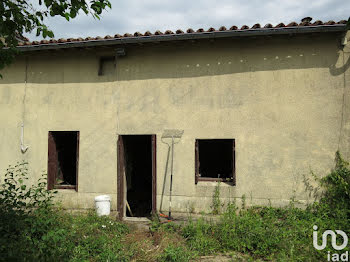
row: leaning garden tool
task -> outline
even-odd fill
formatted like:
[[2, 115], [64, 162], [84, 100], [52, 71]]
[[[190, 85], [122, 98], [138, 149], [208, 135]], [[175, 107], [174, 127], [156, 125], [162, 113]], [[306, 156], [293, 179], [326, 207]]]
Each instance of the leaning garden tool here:
[[[171, 167], [170, 186], [169, 207], [169, 215], [166, 217], [171, 220], [171, 214], [172, 194], [172, 189], [173, 171], [174, 151], [174, 144], [179, 143], [184, 131], [182, 130], [178, 130], [172, 129], [174, 130], [164, 130], [161, 140], [163, 143], [167, 144], [169, 148], [168, 152], [170, 152], [170, 147], [171, 149], [171, 157], [172, 155], [171, 162]], [[172, 139], [168, 142], [166, 142], [166, 139]], [[161, 213], [160, 215], [165, 217], [165, 215]]]

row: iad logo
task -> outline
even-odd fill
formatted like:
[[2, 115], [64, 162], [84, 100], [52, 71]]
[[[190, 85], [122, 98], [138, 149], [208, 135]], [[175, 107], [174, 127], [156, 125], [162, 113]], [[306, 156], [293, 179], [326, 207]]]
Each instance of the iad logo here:
[[[341, 250], [345, 248], [347, 246], [348, 242], [348, 238], [345, 232], [344, 232], [340, 230], [335, 230], [335, 232], [331, 230], [326, 230], [322, 235], [322, 244], [318, 246], [318, 234], [317, 230], [318, 228], [315, 224], [313, 227], [314, 230], [313, 235], [313, 245], [315, 249], [319, 250], [323, 250], [327, 245], [327, 236], [330, 235], [331, 237], [331, 243], [332, 247], [336, 250]], [[344, 253], [340, 254], [336, 253], [331, 254], [328, 250], [328, 254], [327, 257], [328, 261], [348, 261], [348, 251]], [[337, 237], [336, 233], [340, 235], [343, 239], [343, 243], [341, 245], [337, 245], [337, 240], [336, 242]]]

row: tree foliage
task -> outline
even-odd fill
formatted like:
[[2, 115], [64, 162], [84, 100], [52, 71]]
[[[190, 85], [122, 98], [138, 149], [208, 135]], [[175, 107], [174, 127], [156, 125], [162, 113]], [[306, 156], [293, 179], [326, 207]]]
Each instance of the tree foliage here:
[[54, 33], [44, 24], [45, 20], [49, 17], [60, 16], [67, 20], [73, 19], [81, 12], [92, 16], [97, 19], [100, 19], [100, 16], [106, 8], [111, 8], [111, 4], [109, 0], [92, 0], [88, 1], [80, 0], [38, 0], [37, 3], [32, 3], [35, 1], [17, 0], [0, 0], [0, 7], [0, 70], [11, 63], [17, 52], [16, 47], [18, 43], [18, 39], [25, 33], [36, 31], [36, 35], [44, 38], [49, 37], [54, 37]]

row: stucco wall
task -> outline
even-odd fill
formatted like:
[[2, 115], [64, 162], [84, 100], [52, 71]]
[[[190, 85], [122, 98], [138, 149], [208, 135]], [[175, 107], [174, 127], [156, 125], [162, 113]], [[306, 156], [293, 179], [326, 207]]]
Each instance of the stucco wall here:
[[[116, 210], [117, 178], [117, 155], [116, 144], [118, 134], [157, 134], [157, 203], [159, 207], [164, 177], [167, 147], [160, 139], [163, 129], [184, 129], [184, 135], [175, 148], [173, 207], [174, 211], [186, 211], [193, 208], [196, 212], [210, 209], [215, 182], [200, 182], [195, 186], [194, 139], [215, 138], [236, 138], [236, 186], [221, 184], [221, 194], [224, 202], [247, 195], [247, 204], [262, 204], [285, 205], [292, 196], [303, 201], [309, 200], [302, 182], [303, 175], [309, 175], [311, 170], [323, 176], [332, 168], [336, 150], [340, 149], [346, 159], [350, 158], [350, 129], [349, 54], [340, 50], [338, 34], [235, 39], [126, 46], [127, 55], [118, 59], [116, 70], [110, 63], [106, 65], [104, 76], [98, 76], [98, 55], [109, 51], [73, 50], [28, 53], [26, 57], [19, 57], [15, 63], [1, 72], [4, 77], [0, 82], [0, 169], [2, 175], [8, 165], [24, 159], [29, 162], [33, 181], [47, 170], [48, 131], [80, 130], [79, 177], [79, 193], [72, 190], [60, 190], [58, 197], [65, 207], [76, 209], [94, 207], [93, 197], [99, 194], [110, 194], [112, 198], [112, 208]], [[25, 144], [31, 147], [23, 155], [20, 150], [20, 129], [23, 117], [25, 126]], [[167, 189], [162, 208], [167, 209]]]

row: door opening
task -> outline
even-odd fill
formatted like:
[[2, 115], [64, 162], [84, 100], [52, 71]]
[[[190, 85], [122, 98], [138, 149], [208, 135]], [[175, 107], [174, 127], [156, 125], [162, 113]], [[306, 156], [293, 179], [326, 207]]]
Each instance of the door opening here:
[[120, 216], [125, 217], [149, 217], [155, 209], [155, 135], [120, 135], [118, 141], [119, 163], [118, 182], [118, 186], [121, 187], [118, 192], [118, 197], [120, 201], [118, 207]]

